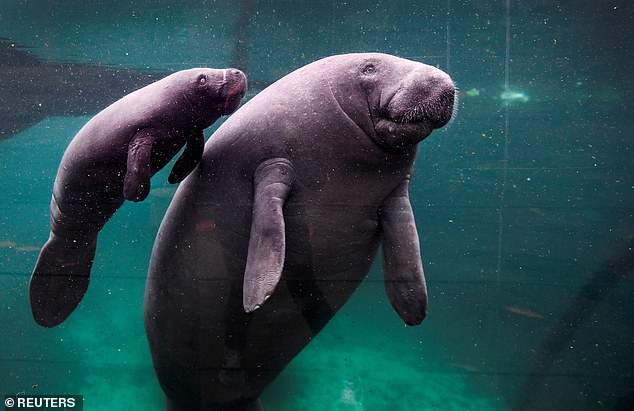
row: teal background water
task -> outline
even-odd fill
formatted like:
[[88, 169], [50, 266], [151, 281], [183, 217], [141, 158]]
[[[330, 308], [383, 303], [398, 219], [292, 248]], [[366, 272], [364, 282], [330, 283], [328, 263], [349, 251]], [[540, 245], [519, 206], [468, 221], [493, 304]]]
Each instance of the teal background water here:
[[[331, 54], [362, 51], [386, 52], [437, 66], [451, 74], [461, 90], [457, 119], [421, 143], [411, 192], [430, 295], [430, 315], [420, 327], [405, 327], [392, 310], [384, 294], [379, 260], [355, 296], [267, 390], [262, 398], [268, 410], [495, 410], [628, 409], [634, 390], [634, 284], [632, 273], [634, 210], [632, 81], [634, 9], [632, 1], [478, 1], [474, 0], [388, 1], [67, 1], [1, 1], [0, 32], [7, 47], [58, 67], [70, 64], [116, 69], [120, 72], [167, 72], [195, 66], [238, 67], [250, 77], [250, 98], [266, 84], [311, 61]], [[78, 116], [46, 116], [0, 142], [0, 394], [83, 393], [86, 410], [163, 409], [163, 397], [155, 377], [143, 329], [142, 302], [148, 262], [154, 237], [174, 190], [166, 182], [169, 166], [153, 178], [151, 196], [140, 204], [126, 203], [101, 232], [89, 291], [75, 313], [60, 327], [44, 330], [32, 321], [27, 296], [28, 279], [39, 249], [48, 236], [48, 201], [60, 157], [73, 135], [94, 113]], [[10, 54], [0, 64], [0, 89], [27, 71], [44, 86], [48, 71], [13, 60]], [[40, 111], [37, 85], [0, 101], [9, 117], [21, 107]], [[60, 103], [83, 90], [60, 82], [40, 90], [60, 96]], [[128, 91], [90, 80], [114, 101]]]

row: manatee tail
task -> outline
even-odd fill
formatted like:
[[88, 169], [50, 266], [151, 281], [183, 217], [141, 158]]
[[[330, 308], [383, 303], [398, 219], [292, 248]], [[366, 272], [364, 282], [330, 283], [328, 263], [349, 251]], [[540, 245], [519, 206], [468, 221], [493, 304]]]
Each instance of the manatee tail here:
[[60, 324], [68, 317], [77, 306], [86, 292], [89, 282], [89, 277], [95, 254], [96, 246], [96, 238], [80, 240], [73, 240], [59, 237], [52, 233], [50, 237], [42, 249], [31, 277], [29, 288], [30, 302], [33, 316], [36, 322], [45, 327], [52, 327]]

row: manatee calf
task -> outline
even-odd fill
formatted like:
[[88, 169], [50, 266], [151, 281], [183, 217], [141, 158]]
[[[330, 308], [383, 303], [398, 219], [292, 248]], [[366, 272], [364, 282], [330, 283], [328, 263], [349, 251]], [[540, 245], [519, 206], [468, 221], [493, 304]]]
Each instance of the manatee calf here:
[[62, 158], [54, 184], [50, 209], [50, 236], [41, 251], [31, 277], [29, 289], [32, 312], [36, 322], [44, 326], [51, 327], [63, 322], [77, 306], [87, 289], [99, 231], [125, 200], [142, 201], [149, 193], [151, 176], [163, 167], [186, 145], [185, 149], [171, 171], [169, 183], [179, 183], [199, 164], [204, 148], [203, 130], [223, 115], [235, 111], [245, 93], [246, 79], [243, 73], [234, 69], [219, 70], [204, 68], [196, 68], [177, 72], [125, 96], [96, 115], [84, 125], [70, 143]]
[[145, 323], [155, 369], [168, 401], [167, 410], [259, 410], [258, 396], [346, 302], [367, 273], [382, 243], [386, 292], [393, 307], [408, 325], [419, 324], [426, 315], [427, 297], [417, 233], [407, 192], [418, 143], [450, 120], [453, 111], [455, 90], [450, 76], [433, 67], [385, 54], [347, 54], [322, 59], [291, 73], [261, 92], [228, 119], [207, 142], [199, 167], [179, 186], [157, 235], [151, 259], [145, 297]]

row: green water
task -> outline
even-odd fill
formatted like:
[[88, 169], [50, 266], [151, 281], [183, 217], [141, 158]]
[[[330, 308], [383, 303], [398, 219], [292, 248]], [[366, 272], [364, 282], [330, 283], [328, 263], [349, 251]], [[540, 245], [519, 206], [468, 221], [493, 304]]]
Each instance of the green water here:
[[[430, 295], [430, 315], [420, 327], [404, 327], [390, 306], [384, 292], [379, 260], [354, 297], [264, 393], [266, 410], [512, 410], [533, 376], [536, 382], [526, 403], [530, 410], [613, 409], [634, 391], [634, 283], [631, 268], [634, 212], [632, 84], [631, 80], [633, 9], [631, 1], [322, 1], [159, 1], [57, 2], [4, 0], [0, 8], [0, 36], [35, 58], [59, 65], [77, 63], [121, 69], [171, 71], [194, 66], [225, 67], [236, 64], [255, 86], [250, 92], [317, 58], [344, 52], [381, 51], [439, 66], [450, 73], [462, 91], [456, 120], [421, 143], [411, 192]], [[141, 204], [126, 203], [101, 232], [89, 292], [68, 321], [53, 329], [43, 329], [32, 321], [27, 295], [28, 280], [41, 245], [48, 236], [48, 202], [57, 167], [67, 143], [93, 112], [83, 116], [46, 115], [0, 143], [0, 394], [84, 394], [86, 410], [159, 410], [164, 400], [153, 370], [143, 328], [142, 303], [147, 267], [155, 235], [174, 190], [166, 183], [170, 165], [152, 179], [152, 194]], [[41, 97], [31, 88], [0, 102], [9, 116], [30, 103], [35, 111]], [[9, 59], [0, 62], [0, 88], [25, 69]], [[61, 83], [45, 89], [63, 96], [82, 92]], [[614, 276], [601, 276], [600, 266], [611, 257]], [[103, 92], [113, 92], [111, 82], [103, 81]]]

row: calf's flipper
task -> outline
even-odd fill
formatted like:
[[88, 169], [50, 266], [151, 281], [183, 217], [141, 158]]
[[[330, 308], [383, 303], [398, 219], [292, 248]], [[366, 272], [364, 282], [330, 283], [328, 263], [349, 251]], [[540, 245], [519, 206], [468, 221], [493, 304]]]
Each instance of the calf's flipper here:
[[137, 132], [130, 142], [128, 147], [127, 164], [126, 172], [124, 180], [124, 196], [127, 200], [137, 202], [144, 200], [147, 196], [150, 190], [150, 179], [152, 175], [151, 164], [151, 151], [155, 138], [151, 130], [147, 129], [142, 129]]
[[173, 184], [175, 183], [179, 183], [189, 175], [201, 161], [204, 149], [204, 135], [202, 131], [196, 133], [188, 140], [184, 151], [174, 165], [168, 178], [168, 182]]

